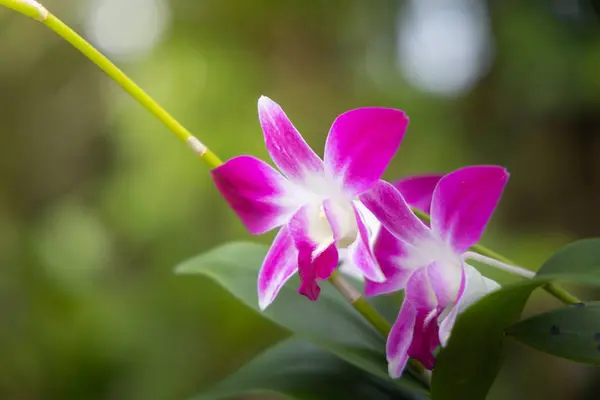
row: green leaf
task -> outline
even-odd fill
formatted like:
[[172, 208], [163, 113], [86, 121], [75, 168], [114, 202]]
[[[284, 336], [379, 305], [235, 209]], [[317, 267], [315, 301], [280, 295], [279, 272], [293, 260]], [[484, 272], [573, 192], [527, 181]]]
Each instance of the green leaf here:
[[507, 334], [528, 345], [541, 351], [560, 357], [579, 362], [596, 365], [600, 365], [600, 302], [583, 303], [538, 315], [522, 321], [511, 327], [507, 330]]
[[295, 339], [288, 339], [272, 347], [213, 388], [194, 400], [240, 399], [255, 396], [295, 400], [364, 399], [385, 400], [420, 399], [424, 397], [409, 392], [387, 380], [377, 378], [363, 371], [310, 343]]
[[503, 344], [504, 330], [518, 320], [524, 306], [532, 291], [546, 281], [540, 280], [531, 280], [509, 285], [483, 298], [467, 309], [457, 320], [446, 348], [442, 349], [437, 358], [435, 368], [433, 372], [431, 392], [433, 398], [437, 400], [453, 399], [468, 400], [479, 400], [485, 398], [503, 362]]
[[[263, 317], [269, 319], [296, 336], [310, 341], [324, 348], [350, 363], [382, 379], [391, 380], [388, 375], [385, 354], [385, 339], [331, 286], [325, 281], [321, 286], [322, 290], [318, 302], [313, 302], [298, 294], [299, 281], [297, 277], [291, 278], [281, 290], [273, 304], [262, 313], [258, 307], [256, 283], [259, 269], [268, 249], [266, 246], [247, 242], [237, 242], [223, 245], [183, 263], [175, 269], [178, 273], [201, 274], [213, 279], [239, 299], [247, 306], [253, 309]], [[399, 385], [406, 385], [422, 391], [421, 385], [407, 377], [394, 382]]]
[[294, 276], [281, 290], [276, 300], [263, 313], [258, 309], [257, 286], [258, 271], [268, 249], [266, 246], [252, 243], [241, 242], [225, 244], [183, 263], [175, 269], [179, 273], [193, 273], [206, 275], [217, 282], [248, 306], [283, 327], [302, 336], [320, 340], [328, 340], [334, 338], [336, 343], [378, 350], [382, 348], [384, 340], [369, 323], [364, 320], [326, 281], [321, 284], [322, 291], [318, 302], [313, 302], [298, 294], [299, 280]]
[[591, 239], [584, 239], [571, 243], [560, 250], [544, 263], [537, 273], [536, 277], [545, 277], [564, 280], [575, 283], [594, 285], [600, 285], [600, 238], [593, 238]]

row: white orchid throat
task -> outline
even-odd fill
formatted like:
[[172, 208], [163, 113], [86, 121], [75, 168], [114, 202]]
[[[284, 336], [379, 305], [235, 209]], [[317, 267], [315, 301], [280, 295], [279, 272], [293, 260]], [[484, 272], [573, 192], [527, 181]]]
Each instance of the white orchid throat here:
[[[343, 191], [341, 183], [336, 179], [323, 172], [313, 173], [306, 173], [302, 182], [296, 182], [288, 181], [290, 186], [286, 190], [289, 194], [285, 198], [285, 206], [292, 206], [289, 208], [307, 207], [306, 212], [308, 227], [308, 236], [317, 246], [313, 252], [313, 259], [335, 242], [337, 248], [346, 248], [356, 241], [359, 232], [353, 205], [359, 202]], [[324, 207], [327, 203], [327, 213]], [[331, 226], [335, 223], [335, 228]]]

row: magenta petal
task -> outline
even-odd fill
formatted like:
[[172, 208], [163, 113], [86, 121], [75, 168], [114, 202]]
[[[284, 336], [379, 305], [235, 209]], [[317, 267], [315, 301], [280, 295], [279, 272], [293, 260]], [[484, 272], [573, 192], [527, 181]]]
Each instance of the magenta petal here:
[[261, 96], [258, 102], [259, 119], [263, 131], [267, 149], [272, 159], [277, 166], [288, 178], [296, 180], [302, 180], [307, 174], [314, 173], [318, 173], [323, 171], [323, 162], [308, 145], [300, 134], [293, 125], [279, 105], [274, 102], [265, 96]]
[[412, 273], [406, 285], [405, 296], [405, 301], [410, 301], [418, 312], [424, 311], [429, 312], [439, 306], [433, 289], [430, 283], [427, 268], [419, 268]]
[[250, 156], [239, 156], [227, 161], [222, 165], [212, 170], [211, 174], [217, 188], [228, 203], [238, 215], [251, 234], [261, 234], [286, 223], [291, 217], [296, 208], [292, 205], [294, 198], [289, 195], [289, 182], [277, 171], [261, 160]]
[[439, 325], [439, 339], [442, 346], [446, 346], [446, 344], [449, 338], [458, 314], [461, 308], [461, 301], [467, 296], [464, 296], [468, 283], [466, 269], [464, 265], [462, 265], [461, 270], [461, 277], [460, 286], [454, 304], [448, 314]]
[[[299, 274], [301, 281], [299, 292], [312, 300], [316, 300], [320, 292], [317, 280], [327, 279], [337, 266], [339, 260], [337, 249], [332, 235], [327, 242], [320, 243], [316, 242], [310, 235], [311, 229], [310, 223], [311, 223], [310, 217], [315, 210], [309, 205], [302, 207], [292, 218], [288, 226], [290, 234], [293, 239], [296, 248], [298, 252], [298, 257], [297, 261]], [[327, 224], [326, 220], [322, 222]]]
[[379, 180], [401, 142], [408, 124], [408, 117], [400, 110], [384, 108], [361, 108], [346, 112], [338, 117], [334, 122], [330, 130], [326, 143], [324, 160], [327, 168], [333, 176], [342, 177], [342, 183], [349, 193], [358, 194], [368, 189]]
[[399, 191], [390, 184], [384, 181], [378, 181], [372, 189], [360, 196], [362, 203], [370, 210], [386, 229], [399, 239], [410, 244], [418, 243], [424, 238], [430, 237], [430, 230], [422, 221], [413, 214], [405, 200]]
[[364, 293], [368, 296], [374, 296], [398, 291], [404, 289], [408, 279], [412, 273], [413, 269], [403, 267], [400, 262], [406, 253], [405, 247], [407, 246], [404, 242], [400, 241], [387, 230], [382, 229], [379, 234], [374, 245], [373, 251], [380, 267], [386, 278], [385, 282], [374, 282], [369, 280], [365, 280]]
[[411, 303], [405, 301], [402, 306], [397, 319], [394, 324], [387, 339], [386, 348], [389, 375], [393, 378], [397, 378], [401, 376], [408, 359], [408, 350], [413, 340], [413, 334], [415, 327], [417, 312]]
[[416, 311], [416, 324], [412, 342], [408, 352], [409, 356], [418, 359], [428, 369], [432, 369], [434, 362], [433, 351], [439, 343], [438, 336], [438, 324], [437, 320], [440, 308], [433, 288], [430, 281], [428, 271], [429, 266], [417, 269], [410, 277], [406, 285], [405, 298], [404, 303], [410, 303]]
[[435, 358], [433, 352], [439, 345], [439, 330], [437, 320], [438, 313], [436, 309], [434, 309], [427, 312], [422, 311], [417, 313], [415, 328], [413, 335], [413, 340], [408, 351], [409, 356], [420, 361], [426, 369], [431, 370], [433, 369], [435, 362]]
[[431, 226], [445, 241], [451, 244], [457, 252], [463, 252], [479, 240], [500, 198], [509, 176], [504, 168], [497, 166], [473, 166], [457, 170], [443, 177], [439, 182], [434, 193], [431, 210]]
[[362, 273], [366, 279], [376, 282], [383, 282], [386, 278], [379, 266], [369, 244], [369, 233], [361, 215], [355, 206], [353, 205], [355, 215], [358, 228], [358, 234], [356, 240], [348, 246], [348, 255], [350, 260]]
[[316, 280], [324, 280], [329, 278], [337, 266], [339, 260], [337, 250], [334, 243], [332, 244], [315, 257], [305, 250], [300, 251], [298, 259], [299, 273], [301, 284], [298, 292], [313, 301], [317, 300], [320, 293], [320, 288]]
[[258, 282], [258, 292], [259, 306], [261, 310], [266, 309], [274, 300], [278, 293], [285, 283], [297, 270], [297, 262], [298, 254], [291, 236], [290, 236], [286, 226], [283, 226], [279, 231], [264, 261], [259, 273]]
[[408, 177], [393, 183], [393, 185], [400, 191], [408, 205], [418, 209], [429, 214], [434, 190], [438, 182], [442, 177], [444, 175], [421, 175], [417, 176]]
[[317, 278], [315, 269], [313, 267], [312, 256], [310, 251], [304, 250], [299, 250], [298, 257], [298, 269], [300, 280], [300, 285], [298, 292], [313, 301], [317, 300], [320, 293], [320, 288], [317, 283]]
[[366, 296], [375, 296], [397, 292], [403, 288], [410, 274], [410, 271], [402, 270], [395, 268], [384, 273], [386, 280], [379, 282], [365, 279], [364, 292]]

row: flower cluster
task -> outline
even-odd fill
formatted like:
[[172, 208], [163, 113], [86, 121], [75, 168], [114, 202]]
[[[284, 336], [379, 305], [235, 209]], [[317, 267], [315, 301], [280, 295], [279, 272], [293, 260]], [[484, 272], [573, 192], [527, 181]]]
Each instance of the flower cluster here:
[[[365, 295], [370, 296], [405, 290], [405, 300], [386, 343], [390, 376], [400, 376], [409, 357], [417, 358], [428, 370], [434, 367], [434, 349], [446, 344], [457, 315], [476, 300], [499, 287], [497, 283], [484, 277], [466, 261], [470, 258], [486, 261], [483, 256], [466, 251], [478, 241], [498, 202], [508, 179], [507, 170], [498, 166], [473, 166], [460, 169], [443, 176], [435, 175], [417, 176], [392, 184], [381, 180], [382, 174], [399, 147], [408, 125], [408, 118], [402, 111], [388, 108], [360, 108], [343, 113], [334, 121], [327, 138], [323, 160], [310, 148], [279, 106], [267, 97], [260, 97], [258, 111], [267, 149], [278, 171], [259, 159], [249, 156], [235, 157], [211, 172], [218, 189], [251, 233], [260, 234], [280, 228], [261, 268], [258, 279], [259, 308], [264, 309], [271, 304], [286, 281], [297, 272], [301, 282], [299, 292], [314, 301], [319, 297], [319, 281], [328, 279], [341, 261], [365, 282]], [[430, 224], [424, 223], [412, 212], [411, 206], [431, 214]]]

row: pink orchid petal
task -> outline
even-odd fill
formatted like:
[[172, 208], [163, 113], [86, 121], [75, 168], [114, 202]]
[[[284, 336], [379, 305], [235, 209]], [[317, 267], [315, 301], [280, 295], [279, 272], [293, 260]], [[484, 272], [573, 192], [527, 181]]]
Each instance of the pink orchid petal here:
[[466, 296], [464, 296], [466, 289], [468, 285], [466, 269], [464, 265], [461, 265], [461, 277], [460, 286], [458, 290], [458, 293], [455, 299], [454, 304], [451, 309], [447, 316], [443, 319], [439, 325], [439, 336], [440, 344], [445, 347], [450, 336], [453, 327], [460, 309], [461, 309], [461, 303]]
[[397, 320], [394, 324], [388, 339], [387, 350], [390, 376], [395, 377], [400, 376], [405, 365], [407, 357], [410, 356], [418, 359], [429, 369], [433, 368], [434, 359], [432, 353], [438, 343], [437, 325], [438, 307], [434, 292], [430, 284], [426, 266], [414, 271], [408, 280], [406, 287], [405, 298]]
[[405, 296], [405, 301], [410, 301], [418, 312], [424, 311], [429, 313], [438, 307], [438, 302], [430, 282], [427, 267], [419, 268], [412, 273], [406, 285]]
[[333, 236], [333, 240], [317, 257], [314, 268], [316, 273], [316, 278], [320, 280], [325, 280], [329, 278], [339, 263], [339, 254], [336, 245], [336, 241], [342, 236], [346, 223], [341, 215], [341, 211], [337, 208], [332, 200], [328, 199], [323, 202], [323, 212], [331, 228]]
[[399, 239], [409, 244], [419, 243], [422, 239], [430, 237], [430, 230], [422, 221], [413, 214], [405, 200], [399, 191], [390, 184], [384, 181], [378, 181], [371, 190], [361, 195], [360, 199], [365, 206], [370, 210], [386, 229]]
[[291, 236], [286, 226], [283, 226], [280, 230], [267, 254], [259, 273], [258, 282], [258, 294], [259, 306], [261, 310], [266, 309], [274, 300], [285, 283], [297, 270], [298, 254]]
[[379, 180], [390, 161], [400, 145], [408, 124], [408, 117], [400, 110], [384, 108], [361, 108], [349, 111], [337, 117], [331, 128], [326, 142], [324, 159], [327, 170], [335, 177], [341, 177], [344, 188], [351, 194], [358, 194], [368, 189]]
[[500, 198], [509, 176], [504, 168], [497, 166], [474, 166], [460, 169], [445, 176], [439, 181], [433, 196], [431, 211], [431, 226], [444, 240], [452, 245], [457, 252], [463, 252], [479, 240]]
[[316, 273], [316, 278], [319, 280], [326, 280], [330, 278], [333, 272], [336, 268], [339, 262], [339, 255], [335, 243], [331, 243], [324, 251], [319, 254], [313, 262], [313, 267]]
[[358, 232], [357, 239], [348, 246], [348, 255], [351, 262], [361, 271], [365, 278], [375, 282], [382, 282], [386, 279], [377, 262], [369, 244], [369, 232], [358, 209], [353, 205], [355, 216], [358, 227]]
[[393, 325], [387, 340], [386, 347], [386, 352], [388, 363], [388, 369], [389, 375], [393, 378], [397, 378], [401, 376], [408, 360], [408, 351], [413, 340], [413, 333], [415, 328], [417, 312], [411, 303], [405, 301], [402, 306], [397, 319]]
[[250, 156], [240, 156], [229, 160], [222, 165], [212, 170], [211, 174], [217, 188], [228, 203], [237, 214], [249, 231], [253, 234], [261, 234], [284, 224], [290, 219], [297, 207], [293, 206], [294, 199], [290, 194], [290, 183], [277, 171], [261, 160]]
[[441, 308], [439, 304], [433, 287], [431, 283], [428, 271], [430, 265], [416, 270], [411, 276], [406, 284], [405, 301], [411, 303], [416, 312], [416, 324], [412, 342], [408, 352], [409, 356], [417, 359], [428, 369], [432, 369], [435, 361], [433, 354], [433, 350], [439, 345], [438, 321], [437, 321]]
[[422, 311], [417, 313], [415, 328], [412, 342], [408, 351], [409, 356], [420, 361], [426, 369], [431, 370], [433, 369], [435, 362], [435, 358], [433, 352], [439, 345], [439, 330], [437, 322], [437, 316], [438, 312], [434, 309], [427, 312]]
[[262, 128], [267, 149], [272, 159], [279, 169], [289, 178], [297, 181], [302, 179], [308, 174], [319, 173], [323, 171], [323, 162], [308, 145], [300, 134], [293, 125], [279, 105], [265, 96], [261, 96], [258, 102], [258, 110], [260, 123]]
[[365, 295], [370, 297], [393, 293], [399, 291], [405, 286], [409, 276], [410, 276], [410, 271], [402, 270], [395, 268], [393, 270], [385, 271], [386, 280], [382, 282], [378, 282], [367, 279], [365, 279], [364, 292]]
[[418, 175], [405, 178], [393, 183], [393, 186], [399, 190], [407, 203], [411, 206], [429, 214], [434, 190], [437, 184], [443, 175]]
[[334, 243], [327, 247], [327, 248], [314, 258], [309, 252], [301, 251], [298, 258], [299, 274], [301, 280], [301, 284], [298, 292], [313, 301], [317, 300], [320, 293], [320, 288], [316, 280], [324, 280], [329, 278], [339, 262], [337, 250]]
[[321, 212], [320, 208], [313, 205], [304, 205], [298, 209], [288, 223], [288, 229], [293, 239], [297, 249], [301, 252], [305, 250], [309, 251], [313, 259], [320, 255], [330, 245], [335, 242], [332, 230], [328, 220], [318, 216]]
[[440, 261], [434, 262], [427, 267], [427, 272], [430, 284], [435, 294], [439, 307], [443, 309], [454, 304], [458, 292], [463, 282], [462, 280], [463, 270], [461, 260], [457, 257], [456, 264], [451, 264]]
[[[337, 266], [339, 259], [333, 234], [329, 237], [324, 237], [325, 241], [319, 243], [311, 236], [311, 232], [315, 230], [315, 223], [312, 219], [314, 213], [318, 213], [320, 211], [309, 205], [304, 206], [293, 216], [288, 225], [289, 231], [298, 252], [298, 270], [301, 281], [299, 292], [312, 300], [316, 300], [321, 292], [316, 280], [327, 279]], [[322, 223], [329, 226], [328, 221], [316, 220], [317, 224]]]
[[406, 268], [402, 268], [400, 261], [406, 254], [406, 244], [395, 237], [388, 231], [382, 228], [375, 242], [373, 250], [379, 265], [386, 278], [385, 282], [376, 282], [369, 280], [365, 280], [364, 293], [368, 296], [374, 296], [398, 291], [404, 289], [408, 279], [412, 273], [414, 269]]

